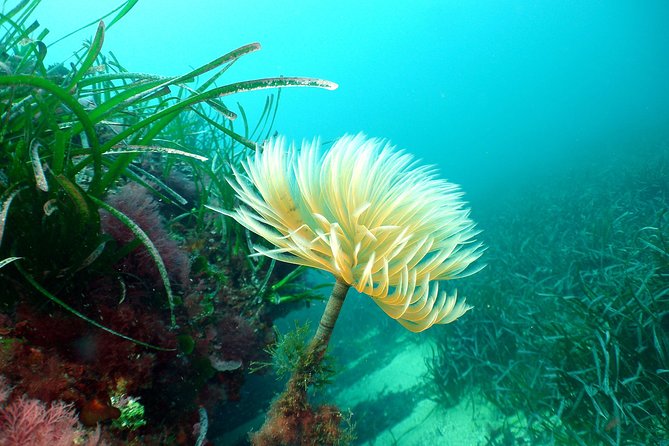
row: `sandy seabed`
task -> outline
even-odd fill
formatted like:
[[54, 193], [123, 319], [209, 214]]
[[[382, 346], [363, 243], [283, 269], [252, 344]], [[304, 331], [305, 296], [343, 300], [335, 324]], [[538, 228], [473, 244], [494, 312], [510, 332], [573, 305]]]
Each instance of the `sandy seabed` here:
[[[427, 368], [424, 361], [433, 354], [431, 340], [418, 343], [410, 338], [411, 334], [396, 339], [388, 346], [388, 339], [382, 339], [381, 331], [368, 333], [363, 343], [372, 346], [385, 345], [385, 350], [382, 359], [375, 353], [369, 353], [369, 358], [361, 357], [358, 364], [351, 364], [337, 376], [333, 385], [328, 392], [343, 411], [349, 407], [353, 412], [359, 438], [354, 444], [363, 446], [414, 445], [474, 446], [485, 445], [491, 428], [499, 425], [505, 417], [492, 405], [478, 394], [466, 395], [458, 405], [447, 409], [442, 408], [426, 394]], [[368, 371], [357, 379], [349, 377], [359, 366]], [[374, 369], [374, 360], [381, 360]], [[364, 406], [367, 410], [355, 410]]]
[[[434, 338], [426, 333], [412, 334], [383, 314], [374, 305], [359, 299], [351, 299], [351, 303], [344, 309], [344, 319], [338, 322], [330, 347], [338, 372], [329, 386], [313, 395], [312, 404], [335, 403], [345, 414], [350, 412], [357, 437], [351, 446], [486, 446], [492, 430], [509, 421], [500, 411], [477, 392], [466, 394], [457, 406], [444, 408], [430, 398], [426, 360], [433, 355]], [[264, 419], [264, 413], [260, 413], [257, 418], [214, 440], [217, 445], [238, 445], [248, 432], [258, 428]], [[290, 315], [280, 328], [283, 333], [294, 326], [294, 321], [310, 319], [315, 327], [322, 309], [315, 305], [309, 311]]]

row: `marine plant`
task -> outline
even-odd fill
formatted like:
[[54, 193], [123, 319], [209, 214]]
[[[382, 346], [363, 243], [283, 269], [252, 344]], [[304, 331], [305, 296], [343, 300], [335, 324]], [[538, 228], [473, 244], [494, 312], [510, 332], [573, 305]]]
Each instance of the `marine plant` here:
[[[308, 323], [303, 325], [295, 325], [294, 329], [283, 334], [277, 332], [277, 341], [272, 346], [268, 347], [268, 353], [271, 358], [271, 362], [264, 363], [259, 362], [254, 365], [259, 369], [271, 366], [279, 378], [289, 377], [296, 372], [298, 366], [301, 358], [307, 354], [308, 343], [310, 331], [310, 327]], [[311, 371], [310, 384], [316, 388], [322, 387], [330, 383], [335, 375], [335, 365], [332, 357], [327, 353], [318, 364], [314, 364], [314, 368]]]
[[[634, 444], [660, 444], [669, 436], [669, 421], [666, 416], [669, 399], [669, 281], [669, 210], [667, 206], [669, 158], [665, 150], [654, 149], [618, 160], [612, 170], [592, 172], [593, 168], [584, 168], [535, 186], [532, 191], [506, 198], [480, 217], [490, 241], [494, 240], [488, 253], [492, 267], [470, 280], [476, 300], [484, 302], [471, 317], [474, 323], [465, 328], [452, 325], [438, 335], [438, 350], [430, 362], [429, 386], [445, 407], [473, 391], [479, 390], [508, 417], [501, 427], [492, 429], [488, 444], [500, 444], [501, 438], [518, 438], [533, 444], [613, 445]], [[452, 345], [440, 342], [447, 336]], [[446, 389], [441, 384], [445, 382], [453, 383]]]
[[[141, 154], [155, 153], [204, 161], [208, 157], [176, 147], [161, 138], [161, 133], [181, 112], [195, 110], [205, 104], [227, 119], [235, 117], [219, 99], [243, 91], [290, 86], [320, 86], [334, 89], [334, 84], [306, 78], [270, 78], [239, 82], [221, 86], [213, 86], [214, 81], [237, 59], [260, 48], [258, 44], [246, 45], [184, 75], [168, 78], [126, 72], [115, 60], [100, 56], [106, 28], [100, 21], [96, 34], [85, 53], [81, 54], [73, 71], [64, 70], [63, 66], [44, 67], [46, 47], [41, 41], [45, 33], [33, 40], [29, 36], [32, 29], [21, 28], [32, 10], [24, 1], [24, 9], [18, 8], [4, 15], [2, 25], [17, 28], [6, 34], [2, 45], [7, 55], [3, 61], [6, 74], [1, 77], [3, 113], [2, 141], [5, 183], [2, 194], [2, 222], [0, 234], [6, 232], [13, 236], [0, 245], [3, 258], [20, 257], [20, 261], [14, 262], [24, 279], [46, 297], [83, 318], [87, 318], [48, 289], [57, 283], [76, 283], [75, 277], [101, 259], [108, 246], [100, 231], [98, 209], [105, 209], [129, 228], [146, 248], [160, 273], [173, 325], [174, 321], [174, 297], [163, 260], [150, 239], [139, 226], [103, 201], [107, 192], [121, 181], [128, 179], [139, 182], [170, 203], [185, 205], [184, 198], [163, 184], [147, 181], [151, 176], [133, 163]], [[252, 142], [218, 124], [219, 129], [236, 140], [252, 146]], [[194, 89], [185, 84], [213, 71], [213, 75]], [[179, 89], [179, 94], [171, 95], [172, 89]]]
[[[270, 95], [255, 128], [241, 105], [234, 110], [225, 103], [231, 95], [254, 90], [294, 87], [336, 88], [336, 83], [303, 77], [270, 77], [225, 84], [223, 74], [242, 57], [261, 48], [256, 42], [236, 49], [179, 77], [128, 72], [113, 54], [102, 53], [107, 31], [131, 10], [138, 0], [127, 1], [96, 25], [94, 37], [67, 64], [46, 65], [48, 31], [32, 18], [40, 0], [23, 0], [0, 14], [0, 297], [0, 369], [18, 390], [46, 395], [45, 402], [63, 399], [75, 403], [83, 418], [93, 423], [120, 416], [108, 397], [116, 392], [140, 398], [146, 410], [147, 426], [137, 429], [145, 433], [166, 423], [167, 414], [156, 410], [169, 398], [174, 418], [195, 407], [199, 392], [212, 380], [232, 381], [238, 390], [241, 373], [213, 369], [221, 338], [239, 343], [226, 346], [240, 362], [254, 357], [268, 341], [263, 336], [271, 322], [264, 309], [270, 289], [281, 279], [265, 264], [246, 266], [247, 235], [232, 219], [213, 219], [204, 209], [205, 202], [231, 203], [235, 193], [221, 177], [270, 133], [280, 94]], [[223, 276], [265, 285], [262, 290], [235, 283], [212, 283]], [[220, 233], [227, 235], [214, 258], [206, 242]], [[243, 336], [234, 337], [233, 314], [244, 321]], [[202, 301], [220, 312], [206, 315], [194, 314]], [[182, 420], [169, 420], [184, 437], [192, 435]], [[199, 257], [199, 271], [188, 274], [188, 256]], [[159, 368], [160, 380], [152, 373]]]
[[72, 405], [57, 401], [47, 405], [38, 400], [29, 398], [24, 395], [20, 397], [12, 395], [12, 389], [8, 388], [5, 378], [0, 375], [0, 445], [6, 446], [21, 445], [48, 446], [69, 446], [75, 444], [90, 446], [96, 445], [103, 446], [108, 443], [100, 439], [100, 428], [89, 432], [80, 423]]
[[[254, 444], [309, 444], [314, 426], [291, 433], [293, 439], [277, 436], [277, 425], [297, 414], [308, 413], [307, 391], [324, 356], [337, 318], [349, 288], [368, 295], [391, 317], [411, 331], [419, 332], [435, 324], [446, 324], [463, 315], [470, 307], [453, 292], [440, 291], [438, 281], [463, 277], [480, 270], [470, 266], [482, 253], [481, 244], [473, 242], [476, 232], [457, 186], [437, 178], [433, 169], [418, 166], [411, 156], [396, 150], [387, 143], [360, 135], [339, 138], [325, 154], [321, 154], [318, 140], [304, 143], [299, 152], [294, 145], [287, 148], [284, 138], [272, 139], [244, 163], [244, 174], [235, 170], [235, 176], [230, 181], [240, 200], [241, 205], [231, 212], [218, 209], [272, 244], [272, 248], [255, 245], [257, 253], [281, 261], [321, 269], [332, 273], [336, 281], [315, 335], [301, 356], [285, 390], [272, 405], [269, 416], [261, 430], [253, 435]], [[290, 429], [300, 429], [299, 425], [288, 424]]]
[[112, 405], [120, 410], [120, 414], [117, 419], [113, 420], [112, 425], [120, 429], [124, 429], [135, 430], [142, 427], [146, 424], [144, 407], [137, 398], [129, 397], [122, 395], [117, 396], [112, 396], [111, 401]]

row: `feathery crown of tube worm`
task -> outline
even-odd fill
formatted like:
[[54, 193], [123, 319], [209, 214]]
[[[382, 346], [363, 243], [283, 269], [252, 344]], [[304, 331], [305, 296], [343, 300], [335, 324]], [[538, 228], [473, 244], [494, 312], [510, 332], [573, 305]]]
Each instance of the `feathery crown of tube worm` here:
[[479, 271], [483, 266], [470, 266], [483, 252], [482, 244], [473, 240], [478, 233], [461, 198], [459, 187], [436, 177], [434, 168], [417, 165], [412, 156], [396, 149], [383, 141], [359, 134], [343, 136], [327, 152], [321, 153], [319, 140], [304, 142], [299, 152], [294, 145], [289, 147], [281, 137], [270, 140], [243, 164], [244, 173], [236, 171], [230, 182], [242, 204], [228, 214], [245, 227], [270, 242], [275, 248], [254, 247], [259, 253], [280, 261], [327, 270], [360, 292], [368, 295], [389, 315], [411, 331], [421, 331], [433, 325], [452, 322], [471, 308], [457, 294], [439, 290], [439, 281], [463, 277]]

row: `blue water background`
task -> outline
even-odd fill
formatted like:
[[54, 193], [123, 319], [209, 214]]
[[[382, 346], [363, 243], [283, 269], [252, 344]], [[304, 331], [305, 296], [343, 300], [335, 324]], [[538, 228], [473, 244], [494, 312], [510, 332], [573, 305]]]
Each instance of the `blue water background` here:
[[[140, 0], [134, 10], [106, 34], [104, 50], [113, 52], [128, 70], [166, 75], [182, 74], [246, 43], [261, 42], [263, 49], [240, 60], [223, 78], [228, 81], [280, 75], [318, 76], [340, 84], [335, 92], [306, 89], [284, 90], [275, 129], [297, 140], [321, 136], [325, 141], [349, 132], [363, 132], [388, 139], [440, 168], [443, 176], [462, 185], [473, 205], [501, 189], [530, 183], [589, 159], [607, 163], [612, 154], [660, 145], [669, 137], [669, 1], [531, 1], [509, 0], [481, 1], [373, 1], [342, 0], [337, 2], [252, 0], [248, 1], [198, 0], [189, 2]], [[60, 1], [44, 0], [36, 16], [50, 31], [48, 43], [121, 4], [117, 1], [68, 0], [66, 9]], [[90, 28], [49, 48], [49, 62], [65, 60], [95, 29]], [[232, 96], [230, 106], [238, 101], [245, 105], [250, 116], [258, 116], [266, 92]]]

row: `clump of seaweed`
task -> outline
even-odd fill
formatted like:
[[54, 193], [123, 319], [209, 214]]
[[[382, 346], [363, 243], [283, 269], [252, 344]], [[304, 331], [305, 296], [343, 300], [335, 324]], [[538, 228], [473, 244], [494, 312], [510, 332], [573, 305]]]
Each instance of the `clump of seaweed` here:
[[259, 446], [312, 444], [327, 445], [348, 445], [354, 438], [350, 421], [337, 407], [328, 404], [313, 406], [308, 400], [308, 391], [310, 387], [317, 389], [329, 384], [335, 373], [332, 357], [326, 353], [322, 359], [310, 361], [309, 342], [309, 324], [296, 325], [294, 329], [282, 335], [277, 335], [277, 342], [267, 350], [272, 359], [271, 363], [255, 363], [256, 367], [260, 368], [271, 365], [279, 378], [309, 371], [308, 379], [301, 382], [290, 380], [289, 385], [295, 386], [285, 393], [288, 397], [278, 398], [271, 406], [263, 429], [250, 435], [252, 443]]
[[72, 405], [59, 401], [55, 401], [47, 405], [41, 401], [29, 398], [24, 395], [18, 397], [15, 390], [8, 387], [5, 378], [0, 374], [0, 445], [7, 445], [66, 446], [77, 444], [88, 446], [104, 446], [108, 444], [100, 436], [100, 428], [89, 431], [82, 426]]
[[[190, 276], [190, 267], [188, 253], [180, 247], [176, 240], [171, 238], [159, 209], [159, 204], [149, 190], [135, 183], [130, 182], [118, 188], [106, 201], [110, 205], [134, 221], [147, 235], [152, 242], [163, 261], [171, 282], [177, 285], [182, 289], [187, 289]], [[114, 268], [121, 272], [133, 275], [146, 281], [148, 289], [155, 289], [161, 287], [161, 278], [160, 273], [145, 246], [141, 245], [121, 258]], [[101, 210], [101, 227], [103, 232], [112, 236], [115, 242], [121, 246], [125, 246], [134, 241], [136, 237], [131, 230], [105, 210]]]
[[[294, 329], [284, 334], [277, 333], [277, 342], [267, 348], [267, 352], [271, 358], [271, 362], [257, 362], [254, 364], [257, 370], [271, 366], [278, 377], [283, 378], [291, 376], [296, 370], [301, 359], [307, 355], [308, 351], [308, 343], [310, 332], [310, 324], [300, 325], [296, 323]], [[332, 356], [326, 353], [320, 362], [313, 364], [313, 368], [311, 372], [311, 384], [316, 388], [322, 387], [330, 383], [336, 372], [336, 368]]]

